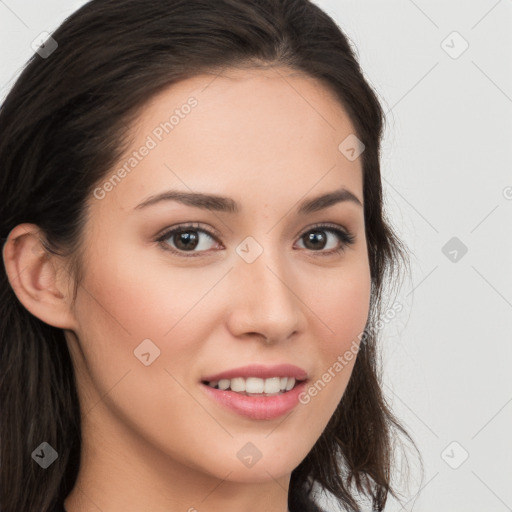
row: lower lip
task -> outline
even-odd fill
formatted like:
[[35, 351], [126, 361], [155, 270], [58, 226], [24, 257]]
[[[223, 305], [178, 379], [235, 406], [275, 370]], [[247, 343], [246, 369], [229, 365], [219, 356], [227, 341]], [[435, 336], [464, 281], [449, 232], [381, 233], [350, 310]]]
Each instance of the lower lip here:
[[301, 381], [291, 390], [279, 395], [271, 396], [250, 396], [244, 395], [228, 390], [223, 390], [217, 389], [202, 383], [201, 386], [210, 397], [240, 415], [259, 420], [268, 420], [277, 418], [291, 411], [299, 403], [299, 396], [306, 386], [306, 381]]

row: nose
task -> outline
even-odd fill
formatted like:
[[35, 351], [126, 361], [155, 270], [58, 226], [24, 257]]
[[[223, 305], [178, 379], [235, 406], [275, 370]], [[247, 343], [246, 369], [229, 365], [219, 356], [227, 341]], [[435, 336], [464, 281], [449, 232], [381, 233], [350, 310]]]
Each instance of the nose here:
[[228, 327], [233, 336], [238, 338], [258, 335], [270, 343], [278, 343], [286, 340], [297, 334], [303, 330], [305, 321], [304, 312], [304, 304], [293, 289], [297, 287], [293, 271], [278, 255], [274, 256], [268, 251], [264, 251], [254, 262], [248, 263], [241, 259], [235, 263], [235, 267], [230, 273], [230, 280], [229, 286], [234, 291], [230, 297], [228, 323]]

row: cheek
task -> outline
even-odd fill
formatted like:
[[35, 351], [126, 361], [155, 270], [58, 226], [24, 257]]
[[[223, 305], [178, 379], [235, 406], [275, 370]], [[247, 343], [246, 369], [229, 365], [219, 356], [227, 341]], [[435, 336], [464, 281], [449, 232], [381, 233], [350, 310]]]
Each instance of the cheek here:
[[104, 326], [118, 332], [122, 335], [129, 335], [134, 343], [135, 336], [161, 339], [188, 313], [207, 291], [211, 279], [201, 278], [199, 268], [195, 274], [192, 282], [190, 271], [177, 267], [173, 267], [143, 256], [145, 252], [149, 252], [154, 250], [142, 251], [137, 258], [137, 252], [132, 250], [109, 252], [108, 260], [89, 268], [86, 289], [95, 301], [88, 301], [87, 308], [97, 310]]
[[[226, 271], [209, 272], [200, 268], [190, 269], [175, 267], [143, 257], [138, 257], [135, 251], [116, 250], [111, 245], [108, 259], [98, 258], [88, 269], [77, 303], [77, 312], [81, 327], [79, 334], [89, 369], [102, 391], [106, 391], [127, 371], [152, 370], [145, 373], [150, 386], [156, 385], [156, 375], [164, 373], [165, 378], [169, 379], [166, 369], [173, 373], [189, 368], [205, 340], [212, 333], [208, 329], [212, 314], [212, 293], [208, 294]], [[153, 361], [146, 367], [141, 360], [142, 354], [149, 351], [150, 355], [145, 358]]]
[[[183, 439], [183, 446], [200, 446], [195, 436], [199, 435], [183, 418], [194, 418], [197, 424], [208, 420], [206, 414], [191, 397], [188, 387], [188, 370], [207, 334], [196, 321], [194, 306], [209, 289], [203, 280], [201, 289], [191, 286], [183, 272], [178, 269], [167, 272], [165, 280], [154, 269], [144, 267], [134, 260], [123, 259], [110, 253], [112, 264], [108, 262], [89, 269], [78, 296], [77, 309], [81, 328], [78, 334], [85, 361], [88, 377], [82, 384], [86, 387], [83, 406], [85, 411], [92, 410], [91, 421], [104, 421], [110, 417], [105, 411], [110, 410], [127, 425], [162, 449], [171, 450], [176, 455], [185, 449], [172, 443], [172, 439]], [[149, 352], [150, 365], [144, 365], [142, 352]], [[138, 350], [143, 345], [144, 351]]]
[[311, 382], [303, 402], [311, 405], [321, 412], [322, 419], [318, 423], [326, 422], [334, 412], [346, 389], [356, 360], [361, 337], [367, 324], [371, 292], [371, 280], [368, 266], [362, 265], [350, 272], [343, 271], [343, 275], [324, 282], [329, 284], [322, 290], [318, 290], [312, 298], [318, 318], [313, 324], [317, 326], [313, 337], [317, 342], [316, 353], [318, 357], [315, 380]]
[[322, 287], [316, 290], [311, 302], [315, 305], [314, 311], [319, 317], [315, 324], [323, 327], [325, 334], [322, 338], [322, 352], [332, 358], [347, 349], [353, 340], [358, 338], [365, 328], [368, 318], [371, 293], [371, 281], [369, 269], [365, 264], [357, 264], [350, 269], [344, 268], [330, 278], [317, 281], [322, 283]]

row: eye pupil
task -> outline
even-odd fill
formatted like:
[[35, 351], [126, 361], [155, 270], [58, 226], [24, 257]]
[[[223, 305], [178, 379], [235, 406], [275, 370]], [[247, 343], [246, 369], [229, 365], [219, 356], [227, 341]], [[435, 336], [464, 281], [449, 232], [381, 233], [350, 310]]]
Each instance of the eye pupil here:
[[[180, 249], [185, 249], [189, 248], [193, 249], [197, 246], [198, 242], [198, 237], [195, 231], [183, 231], [174, 235], [177, 237], [178, 243], [175, 245]], [[182, 245], [182, 247], [179, 246]]]
[[[307, 242], [305, 245], [307, 247], [307, 243], [311, 242], [313, 243], [312, 246], [313, 249], [318, 249], [319, 247], [325, 245], [326, 239], [325, 234], [321, 231], [313, 231], [306, 235], [306, 238]], [[320, 238], [320, 244], [316, 243]], [[323, 241], [323, 245], [322, 244]]]

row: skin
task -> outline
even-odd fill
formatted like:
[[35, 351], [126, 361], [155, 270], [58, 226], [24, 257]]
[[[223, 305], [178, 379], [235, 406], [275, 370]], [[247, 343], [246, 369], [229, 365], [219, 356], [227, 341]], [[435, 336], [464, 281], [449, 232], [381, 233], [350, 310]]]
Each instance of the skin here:
[[[305, 368], [312, 384], [352, 345], [367, 323], [370, 298], [370, 278], [363, 207], [347, 200], [301, 218], [294, 212], [299, 201], [344, 187], [363, 202], [361, 157], [350, 162], [338, 149], [340, 142], [355, 131], [347, 114], [332, 93], [316, 80], [283, 67], [263, 69], [232, 69], [215, 78], [209, 73], [175, 84], [157, 95], [145, 106], [133, 128], [133, 141], [129, 153], [143, 145], [148, 135], [191, 95], [199, 103], [143, 160], [102, 199], [89, 198], [90, 216], [84, 233], [85, 271], [76, 302], [72, 304], [72, 281], [62, 258], [44, 255], [37, 226], [25, 223], [12, 230], [2, 253], [11, 284], [23, 305], [39, 319], [64, 330], [76, 372], [82, 412], [83, 452], [77, 484], [64, 503], [68, 512], [107, 512], [250, 511], [286, 512], [290, 475], [317, 441], [344, 393], [354, 365], [355, 357], [307, 404], [298, 404], [291, 414], [272, 420], [254, 420], [238, 415], [208, 398], [201, 388], [202, 376], [253, 363], [271, 364], [286, 362]], [[134, 209], [142, 200], [170, 189], [211, 193], [230, 197], [240, 204], [239, 214], [210, 211], [167, 201], [142, 209]], [[200, 223], [203, 229], [219, 231], [218, 241], [199, 231], [201, 257], [175, 256], [155, 240], [164, 229], [188, 222]], [[313, 249], [305, 235], [316, 223], [333, 223], [355, 235], [355, 241], [338, 254], [325, 254], [343, 243], [334, 232], [322, 231], [327, 240]], [[250, 235], [264, 250], [250, 265], [236, 253], [236, 247]], [[160, 349], [160, 356], [146, 367], [133, 352], [148, 337]], [[250, 469], [237, 458], [237, 452], [250, 441], [263, 455]], [[176, 249], [179, 237], [167, 237], [167, 244]]]

